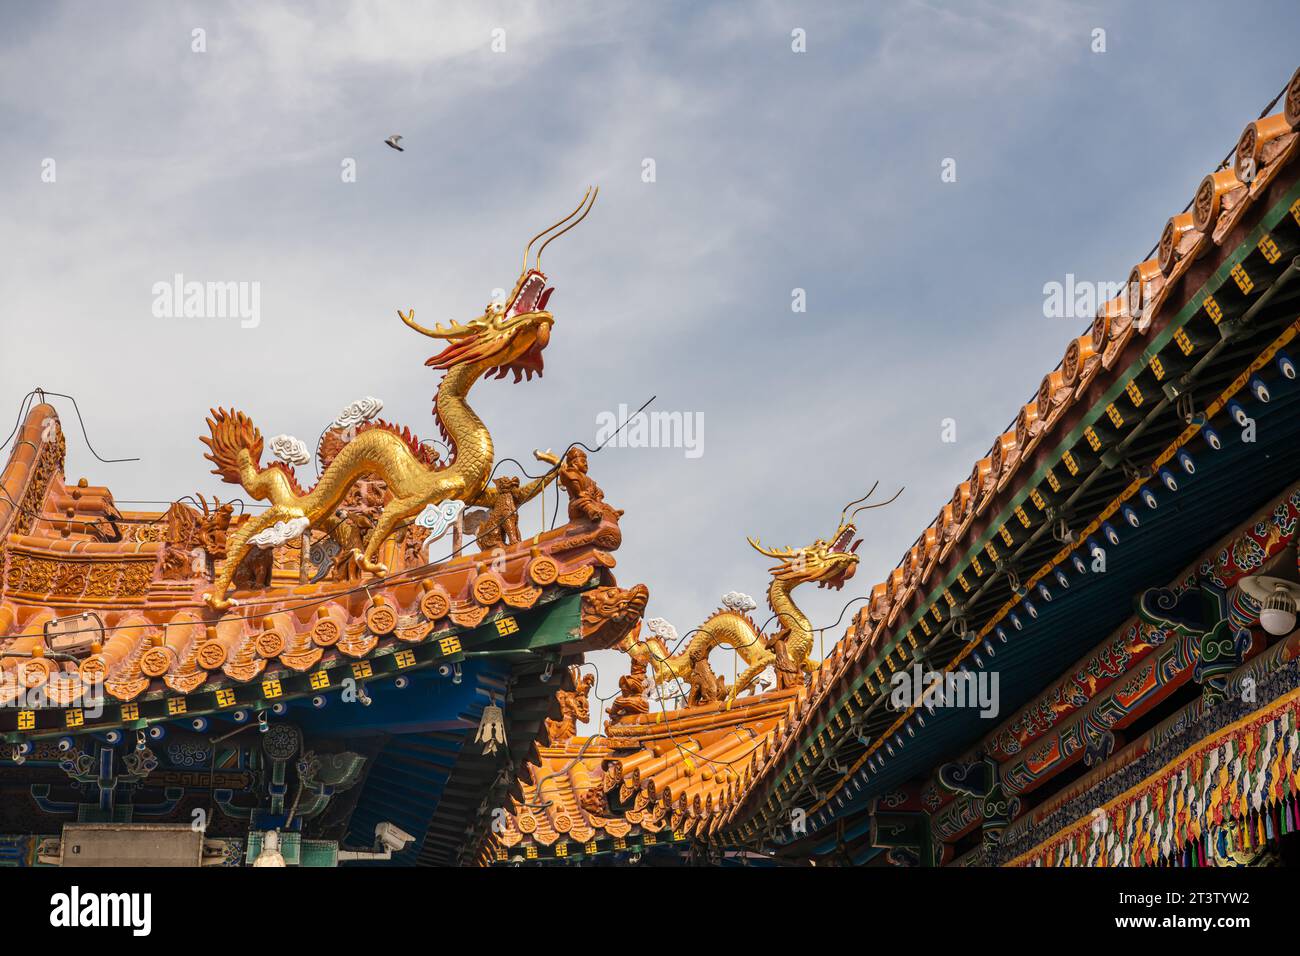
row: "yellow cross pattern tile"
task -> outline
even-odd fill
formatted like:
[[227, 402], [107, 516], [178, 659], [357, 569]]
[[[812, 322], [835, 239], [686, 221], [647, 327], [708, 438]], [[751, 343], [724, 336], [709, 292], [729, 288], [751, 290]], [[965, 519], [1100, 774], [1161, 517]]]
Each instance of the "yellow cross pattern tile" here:
[[279, 679], [269, 679], [262, 682], [262, 696], [269, 699], [281, 696], [282, 692], [282, 687]]
[[1194, 351], [1195, 347], [1193, 343], [1186, 333], [1185, 329], [1179, 328], [1174, 332], [1174, 339], [1176, 343], [1185, 356], [1190, 354]]
[[1073, 476], [1077, 475], [1079, 471], [1079, 467], [1074, 457], [1071, 452], [1067, 450], [1062, 456], [1062, 460], [1070, 474]]
[[997, 561], [999, 555], [997, 550], [992, 541], [985, 543], [984, 549], [989, 558], [994, 561]]
[[1149, 366], [1157, 380], [1163, 380], [1165, 373], [1164, 367], [1158, 356], [1153, 356], [1150, 361]]
[[394, 661], [399, 668], [405, 668], [411, 666], [415, 663], [415, 658], [413, 652], [408, 649], [400, 651], [394, 655]]
[[622, 850], [626, 849], [626, 840], [622, 837], [615, 837], [613, 843], [613, 848], [616, 850]]
[[584, 845], [584, 849], [587, 854], [595, 854], [597, 851], [597, 844], [595, 840], [590, 840]]
[[330, 687], [330, 679], [328, 671], [324, 670], [319, 670], [311, 674], [309, 680], [312, 689], [324, 689]]
[[1109, 403], [1106, 408], [1107, 416], [1116, 427], [1122, 427], [1125, 423], [1122, 415], [1114, 403]]
[[1059, 492], [1061, 488], [1059, 481], [1055, 475], [1053, 470], [1049, 468], [1046, 474], [1046, 478], [1051, 489], [1055, 492]]
[[554, 851], [556, 857], [568, 857], [568, 846], [567, 842], [556, 843]]
[[462, 645], [458, 637], [454, 636], [450, 636], [439, 640], [439, 646], [440, 652], [445, 655], [450, 655], [458, 653], [462, 650]]
[[139, 706], [135, 703], [129, 703], [122, 705], [120, 711], [120, 719], [123, 721], [134, 721], [139, 719]]
[[215, 695], [216, 702], [219, 707], [226, 707], [233, 706], [236, 702], [236, 696], [233, 690], [228, 688], [224, 688], [217, 691]]
[[1014, 539], [1010, 532], [1005, 525], [1004, 525], [999, 528], [999, 534], [1003, 541], [1008, 546], [1012, 546], [1014, 543]]
[[1101, 446], [1101, 440], [1091, 425], [1085, 428], [1084, 435], [1090, 447], [1094, 451], [1100, 450]]
[[1029, 528], [1031, 524], [1030, 520], [1026, 512], [1024, 511], [1023, 506], [1017, 506], [1014, 513], [1024, 528]]
[[1046, 503], [1038, 489], [1035, 488], [1030, 490], [1030, 498], [1034, 505], [1040, 510], [1046, 510]]
[[502, 617], [495, 622], [499, 636], [504, 636], [517, 633], [520, 630], [518, 624], [514, 617]]
[[527, 859], [538, 859], [538, 851], [536, 846], [530, 843], [525, 850], [525, 855]]
[[18, 713], [18, 719], [17, 728], [20, 730], [30, 730], [35, 728], [36, 720], [36, 713], [32, 710], [23, 710]]
[[1217, 326], [1222, 320], [1223, 316], [1222, 309], [1212, 295], [1207, 295], [1203, 301], [1203, 307], [1207, 314]]
[[65, 712], [65, 727], [79, 727], [84, 725], [84, 712], [80, 709], [70, 709]]
[[167, 700], [167, 710], [169, 714], [174, 715], [186, 713], [187, 707], [187, 703], [184, 698], [172, 697]]
[[1232, 277], [1243, 294], [1249, 294], [1254, 286], [1253, 281], [1242, 265], [1238, 263], [1232, 269], [1230, 273]]
[[369, 661], [359, 661], [353, 663], [351, 667], [353, 676], [358, 679], [365, 679], [370, 678], [373, 674], [372, 668]]
[[1266, 261], [1270, 264], [1274, 264], [1280, 259], [1281, 253], [1279, 248], [1274, 241], [1269, 235], [1265, 235], [1259, 241], [1257, 246]]

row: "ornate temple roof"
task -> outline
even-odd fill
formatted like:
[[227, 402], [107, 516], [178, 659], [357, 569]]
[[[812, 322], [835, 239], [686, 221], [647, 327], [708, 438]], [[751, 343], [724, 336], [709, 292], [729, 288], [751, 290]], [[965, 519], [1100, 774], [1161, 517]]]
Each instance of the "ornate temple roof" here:
[[[813, 793], [812, 809], [828, 815], [848, 784], [861, 785], [866, 763], [905, 729], [914, 733], [912, 708], [895, 713], [881, 706], [892, 673], [918, 659], [942, 671], [965, 668], [1045, 602], [1074, 555], [1140, 519], [1135, 510], [1152, 490], [1168, 493], [1194, 464], [1185, 447], [1195, 438], [1217, 450], [1221, 442], [1211, 423], [1237, 415], [1230, 402], [1267, 398], [1266, 372], [1288, 362], [1284, 349], [1300, 329], [1270, 305], [1272, 287], [1289, 281], [1300, 242], [1300, 193], [1294, 161], [1300, 140], [1300, 75], [1299, 70], [1265, 113], [1245, 126], [1234, 151], [1199, 183], [1186, 209], [1168, 218], [1151, 253], [1131, 269], [1124, 294], [1101, 305], [1089, 330], [1068, 340], [1063, 357], [902, 558], [886, 580], [870, 589], [870, 597], [811, 684], [810, 696], [744, 798], [728, 810], [723, 825], [738, 842], [771, 832], [796, 793]], [[870, 741], [839, 752], [839, 739]]]
[[[485, 863], [589, 857], [608, 852], [635, 852], [648, 846], [707, 838], [715, 832], [727, 808], [733, 807], [771, 753], [774, 734], [794, 718], [806, 691], [795, 688], [737, 699], [730, 705], [720, 702], [629, 716], [607, 724], [603, 736], [564, 738], [569, 729], [561, 723], [552, 724], [552, 745], [540, 748], [520, 797], [512, 802], [506, 826], [484, 845], [479, 859]], [[582, 697], [581, 709], [585, 712], [585, 688], [580, 684], [570, 700]], [[582, 846], [565, 846], [571, 840]]]
[[[358, 808], [358, 820], [400, 819], [414, 834], [429, 831], [416, 845], [421, 861], [454, 863], [469, 827], [487, 824], [483, 809], [520, 792], [518, 779], [501, 772], [502, 759], [464, 747], [488, 704], [508, 704], [505, 767], [523, 767], [545, 738], [545, 719], [560, 714], [556, 694], [566, 686], [567, 671], [583, 652], [612, 645], [637, 621], [646, 599], [645, 587], [623, 590], [614, 583], [612, 551], [621, 543], [615, 510], [572, 519], [566, 525], [488, 552], [466, 553], [459, 547], [441, 561], [419, 535], [394, 539], [384, 546], [391, 572], [363, 577], [315, 541], [305, 565], [299, 540], [252, 557], [236, 579], [235, 604], [215, 612], [203, 600], [211, 586], [214, 551], [249, 518], [206, 500], [179, 501], [163, 512], [131, 511], [118, 506], [109, 488], [63, 474], [65, 443], [59, 417], [51, 405], [36, 401], [22, 421], [0, 480], [0, 729], [19, 760], [64, 735], [93, 733], [112, 743], [127, 732], [162, 736], [169, 725], [205, 732], [209, 720], [249, 722], [259, 713], [304, 722], [318, 732], [400, 734], [378, 758]], [[425, 779], [440, 812], [431, 821], [427, 810], [401, 816], [412, 803], [392, 787], [413, 774]], [[367, 687], [410, 688], [409, 705], [370, 707]], [[351, 688], [368, 707], [319, 711]], [[422, 698], [430, 694], [454, 710], [434, 715]], [[460, 685], [458, 696], [437, 690], [438, 682]], [[552, 667], [566, 673], [566, 680], [546, 682]], [[432, 718], [445, 730], [420, 735]]]
[[[343, 674], [373, 676], [460, 658], [469, 646], [507, 644], [515, 614], [545, 609], [593, 587], [610, 586], [618, 528], [567, 525], [508, 550], [491, 567], [481, 555], [461, 555], [436, 565], [419, 562], [376, 580], [300, 583], [297, 557], [285, 554], [266, 588], [248, 590], [235, 614], [215, 615], [201, 601], [208, 577], [191, 565], [190, 547], [204, 516], [183, 503], [165, 513], [121, 512], [107, 487], [67, 482], [62, 471], [64, 442], [57, 414], [50, 405], [36, 404], [28, 414], [2, 478], [4, 491], [0, 504], [5, 574], [0, 626], [0, 700], [10, 704], [21, 694], [46, 699], [53, 708], [76, 709], [89, 679], [102, 679], [109, 707], [105, 726], [221, 708], [223, 700], [244, 700], [242, 687], [256, 683], [261, 701], [326, 689]], [[579, 636], [561, 632], [554, 641], [571, 653], [598, 647], [622, 636], [596, 616]], [[35, 731], [55, 731], [74, 716], [37, 708]], [[186, 511], [191, 528], [177, 528], [176, 512]]]
[[[1167, 221], [1156, 246], [1131, 272], [1124, 294], [1101, 305], [1089, 330], [1070, 339], [1061, 361], [883, 582], [875, 586], [846, 633], [804, 683], [729, 701], [709, 698], [710, 673], [697, 680], [666, 646], [648, 653], [657, 681], [686, 679], [703, 703], [669, 712], [646, 704], [644, 650], [599, 737], [565, 737], [544, 748], [502, 830], [482, 848], [481, 861], [546, 860], [633, 850], [644, 833], [659, 843], [702, 837], [733, 847], [762, 845], [801, 806], [820, 824], [868, 779], [867, 760], [919, 732], [912, 708], [881, 708], [893, 672], [916, 661], [947, 672], [976, 666], [1053, 595], [1074, 556], [1143, 522], [1134, 507], [1150, 507], [1196, 469], [1186, 445], [1197, 438], [1217, 451], [1222, 442], [1210, 423], [1236, 415], [1237, 398], [1268, 402], [1267, 370], [1296, 377], [1284, 350], [1300, 329], [1270, 298], [1290, 279], [1289, 258], [1300, 251], [1300, 193], [1294, 162], [1300, 124], [1299, 70], [1282, 93], [1283, 110], [1248, 123], [1231, 155], [1202, 180], [1187, 208]], [[929, 810], [954, 810], [939, 826], [963, 827], [959, 807], [948, 795], [932, 801]], [[1270, 492], [1288, 464], [1278, 459], [1251, 479]], [[1071, 659], [1064, 643], [1038, 667], [1054, 674]], [[933, 747], [914, 759], [934, 759]]]

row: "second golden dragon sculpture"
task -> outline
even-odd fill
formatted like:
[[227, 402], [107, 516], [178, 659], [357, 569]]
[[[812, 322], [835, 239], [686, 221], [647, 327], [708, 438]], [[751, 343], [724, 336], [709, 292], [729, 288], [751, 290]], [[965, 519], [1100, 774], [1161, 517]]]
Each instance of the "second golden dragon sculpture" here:
[[[767, 636], [747, 612], [756, 606], [746, 595], [731, 592], [723, 597], [723, 605], [699, 626], [684, 650], [672, 654], [664, 642], [676, 638], [670, 626], [658, 619], [645, 622], [654, 635], [645, 639], [635, 630], [616, 646], [639, 664], [649, 665], [660, 688], [677, 678], [690, 686], [689, 703], [706, 702], [724, 696], [729, 703], [751, 686], [768, 667], [775, 667], [778, 690], [802, 683], [805, 674], [815, 671], [820, 663], [810, 657], [816, 631], [792, 598], [792, 591], [805, 582], [838, 589], [854, 574], [859, 560], [856, 551], [860, 543], [853, 520], [859, 511], [886, 505], [897, 499], [860, 507], [850, 515], [847, 509], [868, 499], [871, 492], [843, 508], [838, 527], [829, 540], [820, 538], [804, 548], [769, 549], [753, 538], [748, 541], [755, 550], [780, 562], [768, 572], [772, 575], [766, 595], [777, 628]], [[723, 696], [708, 685], [715, 681], [708, 663], [709, 654], [717, 647], [732, 647], [746, 666]]]
[[[489, 484], [494, 462], [493, 441], [486, 426], [465, 400], [472, 385], [485, 375], [513, 373], [515, 381], [543, 372], [543, 355], [555, 319], [546, 309], [552, 290], [539, 266], [546, 246], [582, 221], [593, 207], [599, 189], [588, 189], [577, 209], [533, 238], [525, 247], [523, 269], [509, 296], [467, 323], [429, 329], [414, 323], [414, 311], [399, 315], [406, 325], [425, 336], [448, 341], [447, 347], [425, 363], [444, 372], [435, 397], [435, 417], [451, 451], [449, 463], [433, 462], [409, 436], [380, 425], [362, 429], [336, 453], [314, 487], [305, 491], [284, 463], [262, 464], [263, 436], [244, 413], [217, 409], [207, 423], [211, 434], [200, 439], [210, 448], [206, 455], [224, 481], [241, 485], [253, 499], [271, 503], [264, 512], [245, 521], [229, 538], [226, 559], [205, 601], [216, 611], [231, 605], [226, 596], [238, 567], [252, 547], [281, 544], [313, 529], [328, 529], [350, 488], [365, 475], [383, 479], [388, 497], [357, 561], [364, 571], [381, 575], [388, 569], [376, 560], [379, 549], [401, 523], [419, 514], [426, 506], [454, 499], [491, 508], [496, 491]], [[538, 490], [549, 475], [515, 494], [522, 500]], [[528, 264], [532, 246], [544, 236], [533, 265]]]

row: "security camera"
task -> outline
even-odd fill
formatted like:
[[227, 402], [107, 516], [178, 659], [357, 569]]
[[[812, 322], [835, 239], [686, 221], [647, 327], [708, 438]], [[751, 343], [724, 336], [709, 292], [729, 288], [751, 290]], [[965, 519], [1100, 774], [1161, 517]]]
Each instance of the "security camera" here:
[[390, 822], [385, 821], [379, 823], [375, 830], [376, 844], [391, 852], [399, 852], [414, 840], [414, 837]]

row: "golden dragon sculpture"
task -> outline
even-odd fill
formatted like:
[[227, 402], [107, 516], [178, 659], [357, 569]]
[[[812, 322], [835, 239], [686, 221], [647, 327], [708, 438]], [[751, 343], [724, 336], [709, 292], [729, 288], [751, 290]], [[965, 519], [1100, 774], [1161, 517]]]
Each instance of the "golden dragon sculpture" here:
[[[210, 449], [204, 456], [215, 464], [214, 474], [242, 487], [254, 499], [271, 503], [266, 511], [245, 521], [229, 537], [225, 562], [204, 600], [215, 610], [224, 610], [232, 603], [226, 596], [238, 567], [252, 547], [277, 545], [315, 529], [328, 530], [351, 487], [365, 475], [384, 480], [388, 497], [357, 561], [362, 570], [381, 575], [388, 569], [375, 559], [381, 546], [399, 526], [428, 506], [453, 499], [492, 508], [497, 492], [489, 483], [494, 463], [493, 441], [486, 426], [466, 401], [471, 387], [483, 376], [513, 373], [515, 382], [543, 373], [543, 354], [555, 319], [546, 307], [552, 291], [540, 267], [542, 253], [550, 243], [580, 223], [591, 211], [599, 190], [588, 189], [575, 211], [536, 235], [525, 246], [523, 268], [509, 296], [467, 323], [429, 329], [414, 323], [414, 311], [397, 314], [407, 326], [424, 335], [450, 343], [425, 364], [445, 373], [437, 389], [433, 411], [450, 450], [449, 463], [439, 466], [410, 435], [379, 423], [363, 428], [337, 452], [313, 488], [302, 490], [291, 468], [282, 462], [262, 466], [263, 436], [244, 413], [217, 409], [207, 422], [211, 435], [200, 438]], [[555, 475], [551, 473], [514, 493], [518, 501], [526, 500]], [[532, 266], [528, 262], [533, 245], [544, 237]]]
[[[838, 527], [829, 540], [820, 538], [804, 548], [768, 549], [758, 539], [748, 539], [754, 550], [779, 562], [769, 572], [771, 576], [766, 598], [777, 628], [767, 636], [747, 612], [757, 606], [748, 596], [734, 592], [724, 595], [722, 606], [701, 624], [685, 649], [673, 654], [664, 643], [677, 638], [672, 626], [657, 618], [645, 622], [653, 637], [643, 637], [635, 630], [616, 646], [628, 654], [637, 665], [650, 664], [657, 685], [661, 687], [678, 678], [690, 687], [688, 703], [699, 703], [724, 698], [729, 703], [751, 686], [768, 667], [775, 667], [778, 690], [803, 683], [805, 674], [814, 672], [820, 663], [810, 657], [814, 641], [814, 628], [792, 597], [793, 590], [806, 582], [838, 589], [855, 573], [858, 562], [855, 518], [859, 511], [886, 505], [897, 499], [860, 507], [850, 515], [848, 509], [868, 499], [876, 486], [865, 496], [844, 506]], [[708, 664], [709, 654], [717, 647], [732, 648], [747, 666], [724, 695]]]

